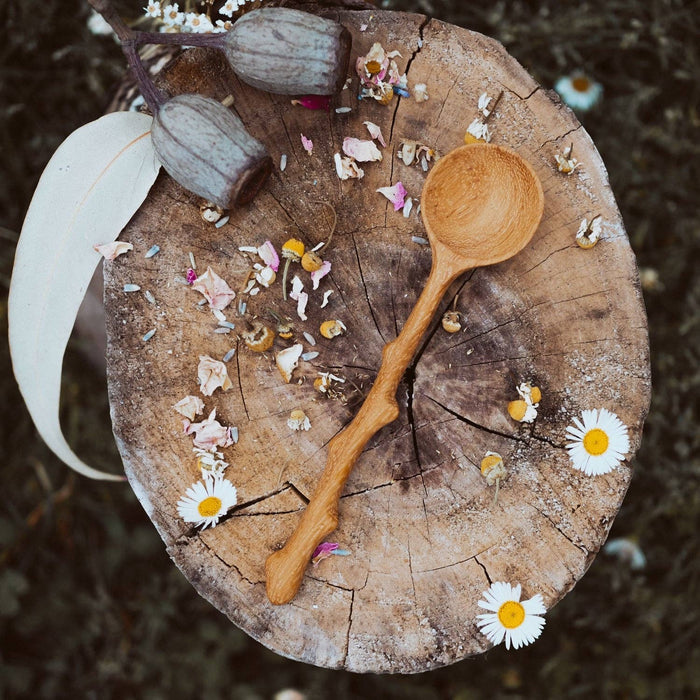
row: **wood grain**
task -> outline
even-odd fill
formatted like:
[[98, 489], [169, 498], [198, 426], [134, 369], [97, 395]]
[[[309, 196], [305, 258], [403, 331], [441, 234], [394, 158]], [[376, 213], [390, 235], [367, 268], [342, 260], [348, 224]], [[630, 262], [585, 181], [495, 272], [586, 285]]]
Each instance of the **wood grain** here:
[[[134, 252], [105, 265], [109, 384], [114, 428], [129, 480], [173, 559], [199, 592], [254, 638], [283, 655], [318, 665], [360, 672], [421, 672], [485, 651], [490, 645], [476, 627], [477, 603], [490, 581], [521, 583], [526, 597], [541, 593], [549, 610], [581, 578], [604, 542], [633, 474], [629, 460], [608, 475], [590, 478], [572, 469], [564, 446], [566, 425], [584, 409], [608, 407], [629, 426], [633, 450], [638, 447], [650, 396], [647, 329], [634, 258], [599, 154], [570, 110], [539, 86], [494, 40], [421, 16], [376, 11], [328, 11], [354, 35], [351, 64], [377, 41], [400, 52], [399, 69], [408, 71], [408, 84], [426, 83], [430, 100], [396, 99], [388, 106], [356, 98], [357, 80], [335, 102], [353, 108], [349, 115], [309, 111], [243, 85], [210, 51], [187, 51], [162, 77], [186, 92], [177, 72], [196, 69], [198, 90], [218, 100], [233, 93], [235, 111], [276, 162], [287, 153], [287, 170], [276, 170], [256, 199], [219, 230], [201, 221], [198, 200], [163, 175], [121, 237], [134, 243]], [[469, 273], [452, 284], [440, 309], [455, 303], [463, 318], [463, 331], [450, 336], [435, 322], [398, 388], [399, 418], [372, 437], [348, 480], [341, 499], [339, 528], [331, 537], [352, 555], [330, 558], [309, 569], [296, 598], [288, 605], [274, 607], [265, 598], [264, 561], [292, 532], [325, 464], [328, 442], [350, 421], [377, 373], [383, 345], [398, 335], [428, 276], [431, 251], [411, 240], [425, 234], [416, 210], [406, 219], [374, 190], [401, 180], [411, 196], [419, 197], [426, 173], [405, 165], [395, 156], [402, 139], [416, 139], [445, 154], [462, 143], [481, 93], [497, 94], [505, 92], [489, 122], [494, 142], [517, 150], [536, 170], [545, 191], [544, 220], [530, 245], [512, 260]], [[215, 319], [197, 304], [199, 295], [174, 281], [188, 266], [191, 251], [201, 272], [209, 264], [235, 288], [250, 268], [237, 246], [272, 240], [278, 249], [292, 235], [312, 245], [327, 238], [332, 219], [322, 201], [334, 205], [339, 219], [328, 256], [334, 267], [310, 300], [307, 323], [297, 320], [293, 302], [283, 303], [279, 284], [248, 300], [248, 312], [269, 319], [267, 308], [294, 319], [295, 338], [276, 342], [275, 351], [298, 340], [309, 350], [301, 331], [316, 335], [320, 357], [300, 364], [291, 384], [283, 384], [271, 354], [252, 354], [233, 335], [214, 335]], [[198, 354], [221, 358], [232, 345], [239, 349], [228, 366], [235, 388], [205, 399], [207, 411], [215, 407], [222, 422], [239, 427], [240, 443], [226, 450], [229, 477], [239, 489], [239, 505], [217, 528], [195, 533], [177, 515], [176, 502], [198, 475], [190, 441], [171, 405], [195, 392]], [[388, 145], [381, 162], [366, 164], [364, 180], [340, 182], [332, 162], [345, 136], [366, 138], [365, 119], [380, 125]], [[505, 408], [523, 379], [543, 388], [538, 418], [532, 426], [512, 422]], [[496, 502], [478, 467], [487, 450], [501, 453], [510, 472]], [[591, 250], [580, 250], [573, 240], [582, 217], [603, 216], [603, 239]], [[311, 388], [319, 370], [346, 377], [339, 399], [325, 399]], [[557, 172], [553, 155], [572, 143], [581, 165], [572, 176]], [[332, 317], [343, 320], [349, 332], [330, 341], [319, 337], [318, 324]], [[285, 424], [290, 410], [303, 407], [313, 428], [296, 434]], [[120, 290], [129, 281], [153, 292], [158, 304]], [[303, 150], [300, 133], [314, 141], [313, 156]], [[327, 309], [317, 307], [326, 289], [334, 290]], [[148, 260], [143, 255], [156, 242], [162, 251]], [[157, 334], [145, 344], [140, 338], [152, 327]]]

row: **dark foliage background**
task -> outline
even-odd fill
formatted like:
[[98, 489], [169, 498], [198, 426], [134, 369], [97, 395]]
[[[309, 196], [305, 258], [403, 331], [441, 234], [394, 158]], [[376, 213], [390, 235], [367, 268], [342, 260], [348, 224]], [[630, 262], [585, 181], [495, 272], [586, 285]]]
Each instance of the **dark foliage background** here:
[[[581, 67], [605, 85], [604, 100], [580, 118], [601, 151], [641, 267], [658, 272], [658, 282], [645, 284], [652, 352], [654, 396], [632, 484], [611, 536], [636, 538], [648, 560], [640, 572], [602, 553], [575, 590], [550, 612], [544, 634], [536, 644], [510, 654], [502, 647], [442, 670], [411, 677], [368, 677], [317, 669], [278, 657], [252, 641], [196, 595], [165, 554], [160, 540], [127, 485], [107, 485], [72, 476], [38, 440], [12, 379], [6, 339], [6, 300], [16, 235], [40, 172], [54, 150], [70, 131], [99, 115], [125, 64], [113, 40], [92, 35], [86, 30], [87, 7], [78, 0], [5, 0], [0, 3], [0, 183], [0, 281], [2, 418], [0, 422], [0, 697], [70, 698], [272, 698], [281, 688], [296, 688], [311, 698], [571, 698], [691, 698], [700, 696], [700, 546], [697, 531], [700, 520], [699, 396], [700, 374], [700, 282], [694, 273], [700, 251], [698, 196], [700, 137], [700, 3], [696, 0], [605, 0], [387, 1], [382, 7], [424, 12], [497, 38], [547, 88], [559, 77]], [[111, 435], [104, 379], [86, 367], [76, 339], [69, 350], [64, 375], [63, 421], [69, 441], [88, 462], [121, 469]], [[139, 15], [141, 2], [121, 0], [125, 17]]]

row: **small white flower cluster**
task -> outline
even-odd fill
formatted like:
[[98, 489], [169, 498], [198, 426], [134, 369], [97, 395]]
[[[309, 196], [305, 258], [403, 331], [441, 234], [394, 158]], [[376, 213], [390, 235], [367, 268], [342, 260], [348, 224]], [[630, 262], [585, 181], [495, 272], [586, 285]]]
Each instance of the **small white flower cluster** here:
[[500, 98], [500, 94], [492, 106], [493, 99], [485, 92], [479, 96], [477, 107], [478, 110], [482, 116], [476, 118], [469, 126], [465, 135], [465, 143], [471, 143], [477, 141], [490, 142], [491, 136], [486, 120], [490, 117]]
[[[177, 31], [189, 33], [208, 33], [227, 32], [231, 27], [231, 21], [218, 19], [214, 23], [205, 13], [185, 12], [180, 11], [178, 3], [169, 4], [162, 6], [161, 2], [157, 0], [148, 4], [144, 9], [145, 14], [148, 18], [160, 20], [163, 25], [163, 31]], [[231, 18], [236, 11], [247, 3], [255, 0], [228, 0], [218, 11], [220, 15]]]

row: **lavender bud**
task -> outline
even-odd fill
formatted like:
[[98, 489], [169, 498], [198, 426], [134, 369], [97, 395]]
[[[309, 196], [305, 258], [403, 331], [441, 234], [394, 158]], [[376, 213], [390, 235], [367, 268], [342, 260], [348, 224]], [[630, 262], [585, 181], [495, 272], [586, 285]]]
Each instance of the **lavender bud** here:
[[183, 187], [225, 209], [249, 202], [264, 183], [272, 170], [272, 162], [263, 145], [249, 134], [238, 117], [215, 100], [196, 95], [179, 95], [165, 102], [158, 111], [153, 121], [152, 138], [156, 153], [167, 172]]
[[242, 80], [252, 86], [272, 93], [290, 95], [330, 95], [339, 91], [345, 82], [350, 56], [351, 36], [347, 29], [338, 23], [315, 15], [287, 8], [262, 8], [251, 12], [238, 19], [226, 36], [222, 47], [232, 68]]

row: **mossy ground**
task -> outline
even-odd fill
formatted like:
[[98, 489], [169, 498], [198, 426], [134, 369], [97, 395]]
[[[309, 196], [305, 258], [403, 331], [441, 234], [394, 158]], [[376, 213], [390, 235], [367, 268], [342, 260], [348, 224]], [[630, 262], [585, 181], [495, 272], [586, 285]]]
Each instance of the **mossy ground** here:
[[[585, 2], [502, 0], [486, 3], [450, 1], [385, 1], [383, 7], [424, 12], [497, 38], [547, 88], [559, 77], [581, 67], [604, 85], [604, 100], [580, 118], [602, 154], [640, 266], [658, 272], [658, 285], [645, 289], [651, 341], [654, 392], [642, 446], [634, 461], [635, 477], [610, 536], [636, 538], [647, 557], [647, 568], [636, 571], [602, 553], [573, 592], [547, 615], [547, 627], [538, 643], [515, 653], [501, 648], [442, 670], [411, 677], [368, 677], [322, 670], [280, 658], [246, 637], [193, 591], [169, 560], [156, 533], [127, 486], [108, 485], [72, 476], [37, 438], [12, 378], [6, 339], [6, 299], [16, 235], [41, 169], [67, 133], [100, 114], [111, 86], [124, 69], [119, 52], [111, 40], [90, 35], [86, 29], [87, 7], [76, 0], [8, 0], [0, 5], [3, 39], [0, 55], [0, 241], [1, 316], [0, 381], [2, 387], [0, 533], [0, 697], [72, 698], [270, 698], [283, 687], [297, 688], [311, 698], [613, 698], [688, 698], [700, 696], [700, 539], [700, 430], [700, 281], [694, 270], [700, 257], [700, 217], [698, 211], [700, 99], [700, 3], [696, 0], [592, 0]], [[76, 340], [69, 349], [64, 375], [63, 422], [69, 441], [89, 463], [121, 469], [111, 432], [103, 377], [86, 369]], [[125, 15], [137, 15], [142, 3], [120, 0]]]

